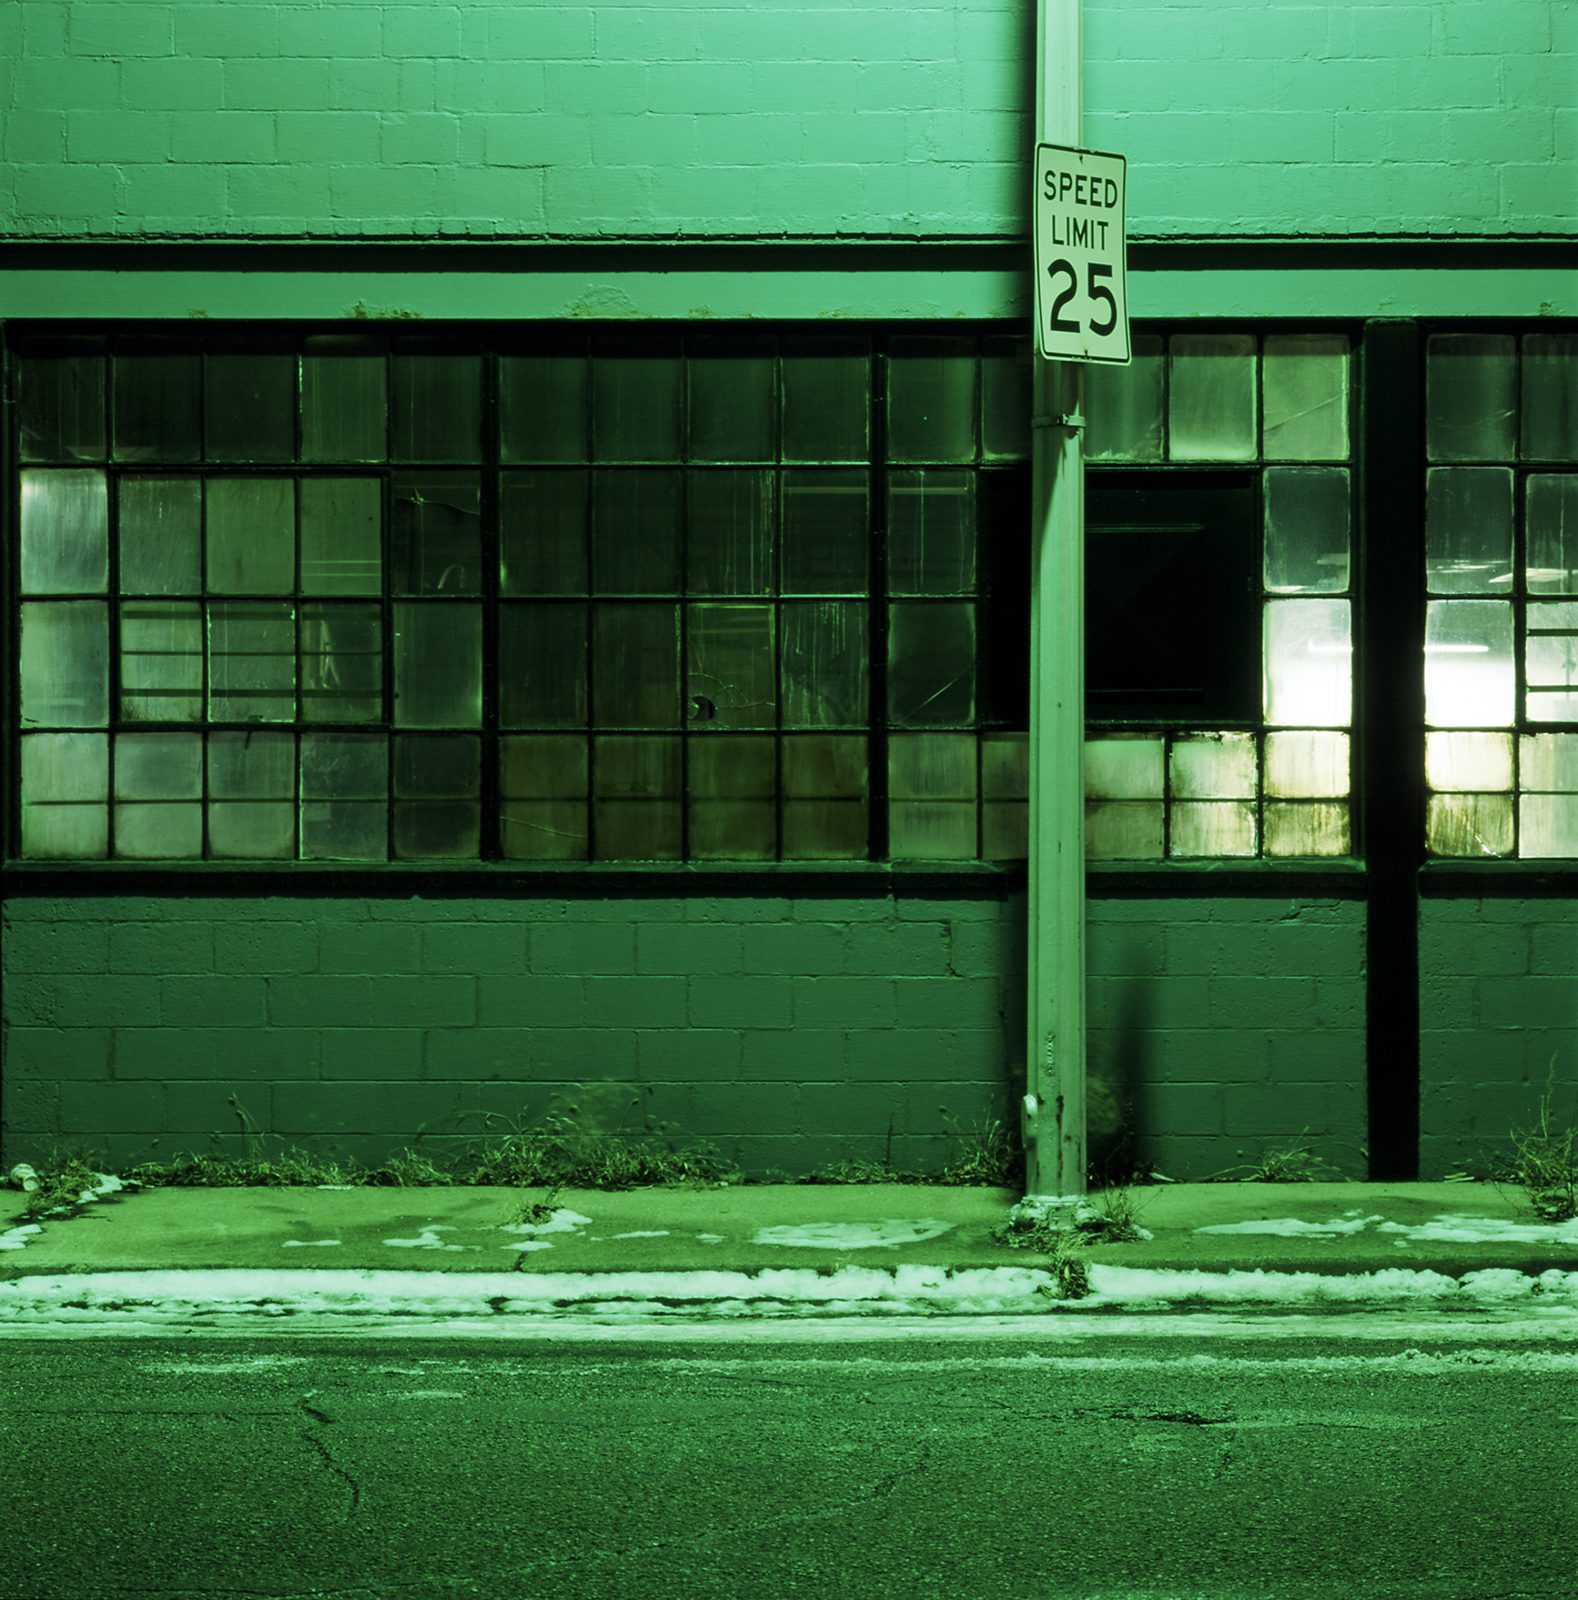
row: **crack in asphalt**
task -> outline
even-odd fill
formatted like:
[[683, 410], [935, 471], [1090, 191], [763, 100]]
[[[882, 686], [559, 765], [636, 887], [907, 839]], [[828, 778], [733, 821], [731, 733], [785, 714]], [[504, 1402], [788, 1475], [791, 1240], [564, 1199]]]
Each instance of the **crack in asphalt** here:
[[[346, 1485], [351, 1497], [347, 1517], [354, 1517], [359, 1511], [362, 1492], [358, 1481], [336, 1461], [327, 1444], [316, 1429], [306, 1429], [301, 1435], [316, 1451], [329, 1471]], [[310, 1403], [318, 1391], [312, 1390], [298, 1402], [298, 1407], [320, 1427], [331, 1425], [335, 1421], [330, 1415]]]

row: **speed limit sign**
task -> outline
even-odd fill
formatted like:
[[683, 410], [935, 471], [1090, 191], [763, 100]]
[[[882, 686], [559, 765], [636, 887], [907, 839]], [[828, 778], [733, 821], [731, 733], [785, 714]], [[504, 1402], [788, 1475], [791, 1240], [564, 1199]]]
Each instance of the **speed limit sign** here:
[[1130, 352], [1125, 273], [1125, 158], [1119, 155], [1041, 143], [1036, 148], [1034, 210], [1036, 350], [1047, 359], [1127, 364]]

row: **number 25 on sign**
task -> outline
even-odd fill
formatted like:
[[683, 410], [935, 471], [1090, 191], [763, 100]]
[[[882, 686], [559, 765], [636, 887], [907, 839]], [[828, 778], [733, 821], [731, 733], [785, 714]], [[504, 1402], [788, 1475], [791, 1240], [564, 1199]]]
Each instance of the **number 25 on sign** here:
[[1130, 354], [1125, 272], [1125, 160], [1122, 156], [1042, 143], [1037, 146], [1034, 209], [1035, 303], [1037, 353], [1048, 359], [1128, 363]]

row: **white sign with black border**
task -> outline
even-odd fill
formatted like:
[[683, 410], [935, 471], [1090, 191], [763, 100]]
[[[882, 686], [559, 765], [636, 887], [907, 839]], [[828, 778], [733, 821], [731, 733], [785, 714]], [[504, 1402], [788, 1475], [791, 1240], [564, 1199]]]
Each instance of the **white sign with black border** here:
[[1125, 270], [1125, 158], [1121, 155], [1041, 143], [1036, 148], [1034, 201], [1035, 315], [1037, 353], [1047, 359], [1126, 364], [1131, 358]]

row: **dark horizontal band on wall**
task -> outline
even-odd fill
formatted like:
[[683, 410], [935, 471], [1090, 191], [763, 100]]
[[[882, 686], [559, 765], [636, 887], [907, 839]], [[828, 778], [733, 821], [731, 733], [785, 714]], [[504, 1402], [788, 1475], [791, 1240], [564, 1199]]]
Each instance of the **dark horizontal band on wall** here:
[[1578, 898], [1578, 862], [1436, 861], [1422, 866], [1417, 877], [1421, 898]]
[[1362, 899], [1367, 896], [1369, 877], [1363, 862], [1345, 859], [1319, 862], [1251, 862], [1208, 861], [1164, 864], [1151, 862], [1107, 863], [1086, 867], [1086, 899], [1157, 898], [1241, 898], [1303, 896], [1331, 899]]

